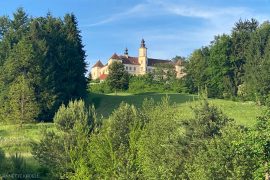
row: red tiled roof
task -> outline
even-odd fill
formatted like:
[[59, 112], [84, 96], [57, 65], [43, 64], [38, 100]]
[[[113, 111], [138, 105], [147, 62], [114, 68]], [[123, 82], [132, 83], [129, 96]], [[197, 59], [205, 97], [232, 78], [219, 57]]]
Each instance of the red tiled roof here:
[[129, 57], [125, 56], [120, 56], [121, 60], [122, 58], [122, 63], [125, 64], [127, 64], [140, 65], [138, 61], [138, 57], [133, 57], [127, 56]]
[[155, 64], [166, 63], [172, 63], [172, 61], [168, 60], [164, 60], [158, 59], [148, 58], [148, 66], [154, 66]]
[[115, 53], [114, 53], [110, 59], [118, 59], [116, 60], [120, 59], [118, 55]]
[[98, 67], [104, 67], [104, 66], [100, 60], [96, 61], [98, 62], [91, 68]]
[[106, 79], [108, 75], [107, 74], [104, 74], [100, 75], [99, 79], [101, 80], [105, 80]]

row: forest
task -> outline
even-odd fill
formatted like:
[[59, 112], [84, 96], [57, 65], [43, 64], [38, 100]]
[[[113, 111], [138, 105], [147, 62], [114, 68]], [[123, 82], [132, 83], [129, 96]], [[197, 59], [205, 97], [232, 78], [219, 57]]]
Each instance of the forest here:
[[[180, 59], [184, 62], [186, 76], [181, 79], [175, 78], [175, 72], [169, 66], [165, 72], [156, 67], [155, 73], [137, 77], [129, 76], [121, 64], [113, 63], [109, 70], [110, 74], [105, 82], [97, 82], [88, 77], [86, 58], [80, 30], [74, 14], [67, 14], [62, 18], [57, 18], [49, 13], [43, 17], [30, 17], [21, 7], [14, 13], [12, 18], [5, 16], [0, 17], [0, 177], [7, 179], [25, 179], [30, 177], [44, 179], [263, 179], [270, 179], [270, 115], [269, 111], [270, 53], [270, 22], [260, 23], [254, 19], [237, 21], [230, 34], [217, 35], [209, 45], [196, 50], [187, 58], [176, 56], [172, 61]], [[7, 138], [12, 128], [17, 132], [9, 144]], [[15, 144], [15, 139], [19, 137], [28, 138], [26, 143]], [[225, 109], [220, 108], [214, 100], [228, 104]], [[243, 110], [235, 116], [237, 108]], [[130, 96], [128, 103], [123, 101]], [[162, 99], [153, 99], [154, 95]], [[254, 109], [261, 111], [257, 114]], [[239, 122], [240, 117], [245, 121]]]

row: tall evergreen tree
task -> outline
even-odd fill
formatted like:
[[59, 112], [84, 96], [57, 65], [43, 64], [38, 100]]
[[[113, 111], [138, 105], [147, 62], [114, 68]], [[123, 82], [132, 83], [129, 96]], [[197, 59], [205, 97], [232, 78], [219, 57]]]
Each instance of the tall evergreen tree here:
[[233, 70], [234, 95], [236, 96], [237, 94], [239, 85], [243, 84], [244, 68], [244, 64], [246, 63], [248, 46], [249, 46], [249, 42], [252, 34], [256, 29], [258, 27], [258, 23], [259, 22], [254, 19], [242, 21], [241, 18], [235, 25], [232, 32], [232, 47], [231, 62], [233, 66], [234, 72]]
[[75, 16], [72, 14], [67, 14], [64, 19], [55, 18], [49, 12], [46, 17], [30, 18], [21, 7], [13, 15], [13, 20], [6, 17], [0, 17], [0, 105], [0, 109], [1, 115], [8, 111], [6, 103], [9, 98], [9, 89], [14, 83], [17, 77], [23, 76], [29, 84], [31, 91], [32, 89], [40, 110], [38, 119], [44, 121], [51, 120], [55, 112], [63, 102], [65, 105], [71, 99], [76, 99], [83, 98], [86, 93], [86, 79], [85, 74], [86, 70], [85, 55], [80, 34]]

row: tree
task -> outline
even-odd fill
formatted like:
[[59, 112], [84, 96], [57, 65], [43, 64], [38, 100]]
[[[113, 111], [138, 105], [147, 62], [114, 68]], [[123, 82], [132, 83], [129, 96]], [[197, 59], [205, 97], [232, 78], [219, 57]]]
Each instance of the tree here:
[[176, 73], [174, 64], [170, 63], [158, 63], [160, 64], [156, 64], [155, 67], [153, 74], [155, 80], [160, 82], [161, 83], [169, 83], [173, 82], [176, 78]]
[[233, 95], [232, 82], [233, 81], [231, 64], [230, 62], [231, 46], [231, 39], [229, 36], [225, 35], [220, 35], [222, 36], [216, 36], [210, 47], [210, 50], [209, 59], [207, 63], [207, 67], [206, 72], [208, 77], [206, 86], [208, 91], [209, 97], [216, 97], [220, 98], [227, 97], [232, 97]]
[[128, 89], [129, 83], [129, 77], [128, 73], [125, 69], [124, 65], [121, 63], [117, 62], [113, 62], [109, 67], [109, 74], [106, 81], [107, 81], [111, 89], [115, 91], [116, 94], [117, 90], [124, 90]]
[[268, 85], [269, 81], [269, 74], [268, 76], [269, 70], [269, 44], [270, 26], [269, 22], [265, 22], [257, 28], [257, 30], [252, 34], [248, 50], [247, 57], [247, 61], [244, 67], [245, 68], [244, 83], [244, 98], [256, 101], [259, 104], [265, 104], [267, 100], [268, 96], [270, 90]]
[[206, 84], [208, 78], [206, 70], [207, 68], [207, 64], [209, 56], [209, 48], [207, 47], [203, 47], [203, 48], [195, 50], [191, 55], [189, 58], [185, 68], [186, 70], [187, 76], [185, 77], [186, 83], [187, 87], [188, 86], [190, 93], [197, 93], [200, 88], [204, 88], [205, 87], [207, 83]]
[[19, 123], [21, 127], [23, 123], [32, 122], [37, 118], [39, 112], [39, 108], [34, 95], [34, 92], [29, 83], [25, 78], [24, 76], [19, 76], [10, 87], [9, 92], [9, 104], [8, 102], [9, 110], [9, 118], [18, 123]]
[[234, 96], [237, 96], [238, 89], [239, 85], [243, 84], [244, 66], [245, 62], [246, 63], [248, 47], [249, 45], [251, 36], [258, 26], [258, 22], [254, 19], [242, 21], [241, 18], [236, 24], [235, 22], [235, 27], [234, 27], [231, 35], [232, 39], [232, 47], [231, 62], [233, 66], [233, 78]]
[[77, 99], [84, 98], [86, 94], [86, 79], [85, 75], [86, 71], [85, 52], [83, 49], [82, 41], [76, 18], [73, 14], [69, 14], [65, 15], [64, 19], [58, 18], [54, 18], [50, 13], [45, 17], [30, 18], [21, 7], [13, 15], [13, 19], [4, 16], [0, 18], [0, 105], [1, 119], [7, 113], [8, 107], [7, 102], [9, 98], [9, 92], [10, 87], [19, 76], [23, 75], [33, 92], [39, 108], [38, 121], [51, 121], [55, 113], [62, 103], [67, 104], [72, 99]]
[[15, 45], [13, 49], [5, 63], [2, 71], [1, 78], [3, 86], [2, 96], [1, 100], [3, 100], [3, 114], [5, 114], [6, 118], [21, 125], [24, 123], [34, 121], [37, 117], [39, 113], [39, 109], [36, 98], [35, 93], [35, 88], [34, 88], [37, 83], [37, 81], [39, 70], [36, 66], [37, 64], [35, 60], [35, 54], [33, 50], [32, 46], [28, 40], [22, 39]]

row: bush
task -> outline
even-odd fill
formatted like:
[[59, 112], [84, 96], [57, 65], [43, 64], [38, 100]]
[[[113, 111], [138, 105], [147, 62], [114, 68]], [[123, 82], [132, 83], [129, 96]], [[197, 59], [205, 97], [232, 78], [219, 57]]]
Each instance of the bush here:
[[139, 169], [138, 165], [136, 161], [137, 153], [137, 145], [138, 139], [140, 135], [141, 129], [143, 125], [140, 118], [138, 110], [134, 106], [123, 103], [113, 113], [109, 118], [109, 120], [105, 122], [101, 131], [99, 134], [94, 135], [90, 143], [89, 150], [90, 162], [91, 160], [94, 170], [95, 178], [98, 179], [138, 179], [138, 175]]
[[105, 94], [114, 92], [110, 89], [110, 88], [107, 82], [108, 81], [102, 81], [104, 82], [96, 83], [91, 83], [89, 84], [89, 88], [90, 92], [97, 93], [101, 93]]
[[90, 171], [89, 161], [87, 158], [87, 148], [90, 136], [97, 127], [97, 123], [95, 114], [94, 109], [86, 107], [82, 100], [68, 102], [70, 103], [66, 106], [62, 105], [59, 109], [54, 118], [54, 121], [56, 125], [57, 131], [49, 131], [45, 130], [43, 133], [43, 136], [39, 143], [32, 143], [33, 150], [32, 154], [41, 164], [49, 169], [51, 173], [51, 176], [53, 176], [57, 179], [62, 178], [66, 179], [71, 177], [75, 177], [78, 179], [84, 179], [81, 177], [88, 177], [86, 171], [83, 171], [83, 169]]

